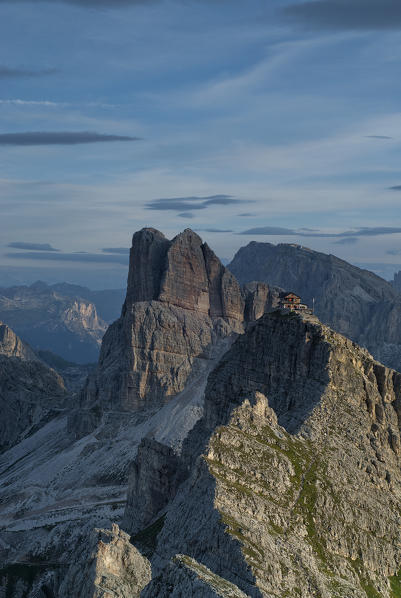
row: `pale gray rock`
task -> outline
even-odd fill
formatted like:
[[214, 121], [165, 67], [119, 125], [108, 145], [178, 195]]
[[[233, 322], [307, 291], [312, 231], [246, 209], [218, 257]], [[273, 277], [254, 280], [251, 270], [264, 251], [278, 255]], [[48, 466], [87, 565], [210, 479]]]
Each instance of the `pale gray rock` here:
[[114, 523], [111, 530], [95, 529], [83, 544], [73, 563], [68, 570], [58, 590], [58, 598], [70, 598], [74, 596], [81, 598], [138, 598], [142, 589], [147, 585], [151, 577], [151, 568], [149, 563], [129, 541], [129, 536]]
[[43, 423], [55, 409], [65, 406], [67, 398], [67, 393], [62, 378], [54, 371], [41, 362], [29, 346], [22, 342], [8, 326], [0, 323], [0, 451], [12, 446]]
[[122, 525], [126, 531], [133, 535], [150, 524], [157, 514], [163, 510], [174, 497], [181, 482], [187, 477], [181, 460], [174, 449], [151, 438], [144, 438], [139, 446], [136, 458], [132, 466], [129, 477], [129, 483], [126, 508]]
[[16, 357], [26, 361], [38, 361], [38, 357], [31, 348], [27, 344], [22, 342], [20, 338], [6, 325], [0, 322], [0, 355], [7, 357]]
[[151, 588], [151, 594], [145, 590], [142, 596], [148, 598], [156, 596], [159, 598], [185, 598], [189, 597], [196, 598], [248, 598], [238, 587], [213, 573], [206, 567], [190, 557], [186, 555], [176, 555], [169, 564], [164, 576], [161, 577], [153, 582]]

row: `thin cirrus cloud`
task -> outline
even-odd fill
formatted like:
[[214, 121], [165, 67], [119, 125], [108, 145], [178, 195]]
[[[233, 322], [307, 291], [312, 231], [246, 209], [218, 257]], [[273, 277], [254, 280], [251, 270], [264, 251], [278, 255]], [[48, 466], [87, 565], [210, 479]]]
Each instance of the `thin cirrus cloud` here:
[[189, 212], [182, 212], [184, 213], [180, 213], [179, 212], [178, 217], [189, 219], [191, 219], [195, 217], [195, 215], [193, 213]]
[[401, 227], [360, 227], [354, 230], [350, 230], [338, 233], [310, 232], [300, 230], [278, 227], [265, 226], [267, 227], [259, 227], [246, 230], [239, 233], [241, 235], [283, 236], [287, 236], [325, 238], [351, 238], [355, 239], [359, 237], [370, 237], [375, 236], [397, 234], [401, 233]]
[[0, 134], [0, 146], [35, 146], [58, 145], [72, 145], [92, 143], [127, 141], [137, 141], [141, 138], [136, 137], [107, 134], [102, 134], [94, 132], [22, 132], [20, 133], [8, 133]]
[[393, 137], [384, 135], [366, 135], [365, 137], [367, 138], [381, 140], [389, 140], [393, 139]]
[[345, 237], [332, 242], [335, 244], [340, 245], [351, 245], [356, 244], [359, 240], [359, 238], [355, 237]]
[[197, 232], [219, 233], [232, 233], [233, 231], [234, 230], [228, 229], [209, 228], [203, 228], [205, 229], [199, 228], [195, 229], [193, 229]]
[[294, 3], [282, 9], [283, 15], [292, 21], [313, 29], [350, 30], [396, 30], [401, 29], [401, 3], [397, 0], [313, 0], [308, 2]]
[[84, 263], [107, 263], [120, 264], [125, 266], [128, 265], [128, 255], [110, 254], [93, 254], [82, 252], [84, 253], [62, 253], [48, 252], [24, 251], [23, 252], [13, 253], [5, 253], [6, 257], [19, 260], [50, 261]]
[[109, 254], [117, 254], [126, 255], [130, 253], [130, 249], [129, 248], [113, 247], [111, 248], [103, 248], [100, 250], [104, 253]]
[[59, 250], [46, 243], [38, 243], [16, 242], [12, 242], [7, 245], [8, 248], [36, 251], [59, 252]]
[[69, 4], [86, 8], [111, 8], [129, 6], [133, 6], [143, 4], [147, 4], [155, 2], [157, 0], [0, 0], [0, 4], [13, 3], [26, 3], [51, 2], [53, 4], [59, 3], [60, 4]]
[[219, 205], [225, 206], [232, 205], [236, 205], [244, 203], [249, 203], [253, 200], [243, 200], [232, 197], [234, 196], [223, 194], [215, 195], [203, 197], [193, 196], [173, 198], [163, 198], [151, 200], [145, 204], [145, 208], [149, 210], [162, 211], [176, 211], [180, 212], [180, 216], [186, 214], [181, 217], [193, 217], [193, 215], [187, 216], [194, 210], [202, 210], [212, 206]]
[[45, 76], [54, 74], [58, 72], [57, 69], [52, 69], [54, 68], [35, 70], [36, 69], [18, 68], [12, 67], [4, 65], [0, 65], [0, 79], [8, 79], [29, 78], [33, 78]]

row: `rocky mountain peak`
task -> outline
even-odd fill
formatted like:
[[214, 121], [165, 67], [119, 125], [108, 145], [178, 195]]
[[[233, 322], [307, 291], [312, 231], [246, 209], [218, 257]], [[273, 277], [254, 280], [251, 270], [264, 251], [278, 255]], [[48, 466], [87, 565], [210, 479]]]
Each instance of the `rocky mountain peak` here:
[[268, 289], [264, 286], [264, 292], [242, 291], [234, 275], [226, 269], [208, 245], [192, 229], [187, 229], [170, 240], [154, 228], [144, 228], [134, 234], [130, 258], [127, 294], [121, 317], [108, 330], [103, 340], [98, 368], [88, 382], [82, 394], [82, 402], [86, 415], [73, 418], [72, 427], [79, 436], [97, 424], [92, 419], [94, 404], [100, 406], [95, 411], [99, 414], [112, 409], [135, 411], [158, 407], [182, 391], [193, 373], [210, 368], [210, 364], [236, 334], [244, 332], [247, 317], [259, 316], [268, 304]]
[[4, 323], [0, 322], [0, 355], [7, 357], [16, 357], [24, 360], [33, 361], [38, 360], [38, 358], [32, 349], [27, 344], [23, 343], [19, 337]]
[[187, 228], [170, 241], [160, 232], [151, 228], [145, 228], [134, 234], [130, 258], [126, 308], [137, 302], [155, 300], [215, 317], [225, 317], [243, 321], [244, 306], [239, 285], [235, 278], [221, 263], [215, 254], [193, 230]]

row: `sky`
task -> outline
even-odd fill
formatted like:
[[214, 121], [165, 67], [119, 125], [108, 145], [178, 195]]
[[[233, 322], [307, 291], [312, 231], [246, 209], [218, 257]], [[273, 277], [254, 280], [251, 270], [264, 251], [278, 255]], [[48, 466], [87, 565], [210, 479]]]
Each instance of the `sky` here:
[[147, 225], [159, 229], [169, 238], [188, 227], [197, 231], [223, 260], [229, 260], [240, 247], [251, 242], [298, 243], [366, 267], [390, 279], [401, 267], [401, 3], [397, 0], [161, 0], [0, 0], [0, 285], [31, 282], [39, 278], [52, 282], [64, 280], [99, 288], [125, 285], [128, 255], [132, 234]]

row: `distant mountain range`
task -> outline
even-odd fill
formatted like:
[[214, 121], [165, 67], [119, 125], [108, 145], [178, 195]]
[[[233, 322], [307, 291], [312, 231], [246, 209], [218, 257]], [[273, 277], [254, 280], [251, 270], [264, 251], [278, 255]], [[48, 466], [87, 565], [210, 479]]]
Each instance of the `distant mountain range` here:
[[84, 287], [63, 283], [50, 286], [42, 282], [37, 282], [29, 286], [19, 286], [0, 289], [0, 319], [7, 324], [23, 339], [31, 345], [34, 350], [49, 350], [70, 362], [79, 363], [88, 363], [97, 361], [101, 340], [107, 328], [107, 324], [119, 316], [123, 300], [123, 291], [117, 290], [92, 291]]

